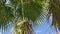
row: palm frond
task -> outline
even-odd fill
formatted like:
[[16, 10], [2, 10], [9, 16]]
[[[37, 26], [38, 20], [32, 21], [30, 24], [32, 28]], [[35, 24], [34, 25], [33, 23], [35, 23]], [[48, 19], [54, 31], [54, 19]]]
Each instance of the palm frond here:
[[58, 25], [59, 30], [60, 28], [60, 24], [59, 26], [60, 22], [60, 17], [59, 19], [60, 15], [60, 3], [59, 5], [60, 1], [60, 0], [50, 0], [50, 10], [49, 8], [51, 14], [52, 12], [53, 15], [53, 20], [52, 25], [56, 26], [57, 23]]
[[[41, 4], [39, 4], [36, 2], [31, 1], [28, 5], [28, 3], [24, 3], [24, 7], [23, 5], [24, 11], [24, 17], [28, 18], [30, 20], [35, 21], [37, 17], [39, 17], [42, 11], [44, 5], [42, 5], [43, 1], [42, 3], [40, 0]], [[21, 9], [22, 11], [21, 7], [22, 9], [21, 4], [17, 11], [20, 16], [22, 16], [22, 12]]]
[[6, 21], [11, 21], [14, 17], [12, 13], [11, 8], [4, 5], [1, 5], [0, 8], [0, 25], [4, 25], [8, 22]]

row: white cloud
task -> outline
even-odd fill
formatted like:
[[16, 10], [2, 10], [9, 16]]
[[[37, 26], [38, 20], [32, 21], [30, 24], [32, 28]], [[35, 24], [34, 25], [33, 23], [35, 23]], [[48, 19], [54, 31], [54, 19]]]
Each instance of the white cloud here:
[[2, 34], [1, 31], [0, 34]]
[[41, 31], [36, 31], [36, 33], [41, 33]]

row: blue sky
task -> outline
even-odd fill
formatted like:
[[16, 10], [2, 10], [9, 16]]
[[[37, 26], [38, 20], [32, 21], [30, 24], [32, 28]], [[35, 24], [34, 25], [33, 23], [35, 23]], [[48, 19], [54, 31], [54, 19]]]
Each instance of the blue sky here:
[[[49, 22], [50, 23], [45, 23], [47, 22], [40, 24], [42, 25], [39, 25], [35, 27], [33, 25], [33, 28], [36, 33], [37, 34], [50, 34], [48, 33], [52, 34], [56, 34], [55, 28], [54, 27], [50, 27], [50, 26], [52, 22], [52, 17], [50, 17]], [[1, 31], [0, 29], [0, 34], [9, 34], [13, 34], [14, 30], [13, 26], [11, 25], [9, 25], [9, 26], [5, 32], [3, 33]]]
[[34, 27], [34, 32], [35, 30], [36, 34], [56, 34], [56, 31], [54, 27], [50, 27], [50, 26], [52, 22], [52, 16], [50, 16], [49, 23], [45, 23], [47, 22], [41, 24], [41, 25]]

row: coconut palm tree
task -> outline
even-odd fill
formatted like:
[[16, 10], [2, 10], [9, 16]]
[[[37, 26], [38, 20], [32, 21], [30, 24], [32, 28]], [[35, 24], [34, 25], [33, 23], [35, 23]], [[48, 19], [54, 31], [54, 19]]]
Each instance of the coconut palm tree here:
[[[43, 9], [45, 9], [48, 6], [46, 5], [46, 1], [45, 0], [9, 0], [9, 2], [7, 0], [0, 0], [0, 27], [2, 25], [3, 26], [7, 24], [7, 21], [12, 22], [14, 21], [16, 26], [16, 31], [15, 34], [29, 34], [30, 33], [30, 34], [33, 34], [33, 29], [32, 29], [32, 25], [29, 23], [31, 19], [33, 21], [33, 24], [37, 17], [38, 18], [40, 15]], [[28, 20], [25, 20], [26, 17]], [[16, 22], [20, 22], [16, 24]], [[21, 17], [22, 19], [19, 19]], [[28, 32], [30, 32], [28, 33]], [[7, 2], [8, 2], [8, 3]], [[19, 20], [18, 19], [19, 19]]]

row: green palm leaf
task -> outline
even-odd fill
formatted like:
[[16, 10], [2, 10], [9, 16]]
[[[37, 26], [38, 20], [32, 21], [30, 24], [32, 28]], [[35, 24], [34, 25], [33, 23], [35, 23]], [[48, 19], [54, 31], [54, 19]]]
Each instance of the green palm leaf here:
[[8, 22], [6, 21], [10, 21], [15, 17], [13, 15], [10, 7], [3, 5], [1, 5], [0, 8], [0, 26], [3, 25], [4, 25]]
[[[30, 4], [25, 4], [24, 7], [24, 17], [26, 17], [30, 20], [31, 19], [32, 21], [36, 21], [35, 20], [40, 14], [42, 10], [42, 7], [36, 4], [37, 3], [32, 3]], [[17, 9], [20, 11], [17, 12], [21, 14], [19, 15], [22, 16], [22, 12], [23, 11], [19, 10], [21, 8]]]
[[[40, 1], [41, 3], [40, 4], [36, 2], [32, 1], [29, 2], [31, 3], [26, 3], [26, 1], [23, 5], [24, 15], [24, 17], [29, 19], [30, 20], [35, 21], [38, 16], [39, 18], [40, 13], [41, 15], [42, 10], [45, 5], [43, 4], [46, 4]], [[21, 4], [17, 6], [19, 6], [19, 7], [17, 11], [16, 11], [18, 14], [18, 16], [22, 16], [23, 18], [22, 12], [22, 8]]]

